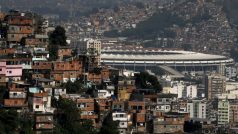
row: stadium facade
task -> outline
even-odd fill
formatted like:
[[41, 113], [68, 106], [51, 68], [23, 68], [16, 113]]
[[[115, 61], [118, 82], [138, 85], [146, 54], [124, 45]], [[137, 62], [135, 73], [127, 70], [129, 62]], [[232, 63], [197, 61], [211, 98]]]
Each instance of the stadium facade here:
[[224, 71], [225, 66], [228, 66], [234, 64], [234, 60], [231, 58], [225, 56], [208, 54], [194, 52], [188, 51], [184, 51], [162, 50], [141, 50], [137, 51], [129, 50], [103, 50], [101, 56], [101, 63], [115, 67], [118, 67], [128, 69], [139, 70], [144, 69], [148, 69], [160, 66], [160, 65], [164, 65], [175, 68], [176, 70], [181, 71], [215, 71], [224, 72]]

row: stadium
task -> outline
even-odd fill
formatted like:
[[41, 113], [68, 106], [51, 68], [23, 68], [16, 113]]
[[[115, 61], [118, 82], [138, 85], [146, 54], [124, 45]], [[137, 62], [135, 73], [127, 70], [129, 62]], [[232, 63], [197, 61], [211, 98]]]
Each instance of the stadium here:
[[210, 71], [214, 70], [219, 71], [223, 71], [225, 66], [228, 66], [234, 64], [234, 60], [225, 56], [208, 54], [201, 53], [188, 51], [184, 51], [164, 50], [141, 50], [137, 51], [133, 50], [132, 51], [128, 50], [103, 50], [101, 56], [101, 63], [115, 67], [120, 67], [120, 68], [136, 70], [140, 69], [148, 69], [152, 67], [156, 67], [165, 66], [171, 67], [179, 71], [204, 71], [208, 70]]

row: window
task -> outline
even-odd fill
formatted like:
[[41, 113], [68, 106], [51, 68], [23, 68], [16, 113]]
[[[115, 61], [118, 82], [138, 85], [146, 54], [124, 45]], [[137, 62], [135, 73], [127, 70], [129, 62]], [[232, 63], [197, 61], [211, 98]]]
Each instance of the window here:
[[39, 105], [36, 105], [35, 108], [39, 109]]
[[9, 71], [10, 75], [12, 72], [13, 71]]
[[17, 93], [13, 93], [13, 96], [17, 96]]

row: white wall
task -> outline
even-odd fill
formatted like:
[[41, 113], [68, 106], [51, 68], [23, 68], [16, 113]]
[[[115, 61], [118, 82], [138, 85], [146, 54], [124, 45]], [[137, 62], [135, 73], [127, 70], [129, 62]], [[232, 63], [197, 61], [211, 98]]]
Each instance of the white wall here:
[[196, 98], [197, 96], [197, 85], [190, 85], [186, 87], [186, 97], [191, 98]]

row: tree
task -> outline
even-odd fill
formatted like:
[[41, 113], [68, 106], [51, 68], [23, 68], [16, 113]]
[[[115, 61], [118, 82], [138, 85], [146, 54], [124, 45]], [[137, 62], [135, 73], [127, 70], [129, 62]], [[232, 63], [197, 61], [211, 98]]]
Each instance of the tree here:
[[155, 92], [160, 92], [162, 91], [162, 87], [159, 82], [157, 78], [157, 77], [154, 76], [149, 74], [150, 73], [144, 72], [140, 72], [140, 74], [136, 75], [136, 84], [138, 88], [142, 88], [153, 89], [157, 91]]
[[76, 82], [71, 82], [70, 80], [65, 84], [63, 85], [67, 90], [68, 93], [80, 93], [84, 92], [83, 87], [82, 81], [78, 80], [74, 81]]
[[62, 46], [66, 46], [67, 44], [66, 40], [67, 38], [65, 34], [66, 32], [64, 28], [60, 26], [57, 26], [53, 32], [51, 33], [49, 38], [50, 44]]
[[21, 38], [20, 42], [21, 46], [25, 46], [26, 44], [26, 37], [22, 37], [24, 38]]
[[28, 134], [34, 134], [33, 126], [34, 124], [33, 120], [29, 118], [20, 118], [21, 122], [21, 133]]
[[94, 133], [94, 128], [93, 130], [92, 122], [87, 120], [81, 120], [80, 115], [80, 111], [77, 107], [76, 103], [74, 101], [67, 99], [62, 98], [60, 97], [57, 103], [57, 121], [55, 127], [54, 133], [61, 134], [78, 134], [76, 133], [90, 134]]
[[118, 127], [117, 129], [118, 125], [118, 122], [113, 121], [112, 118], [112, 113], [109, 113], [104, 120], [101, 128], [99, 134], [119, 134]]
[[7, 97], [8, 95], [6, 91], [6, 87], [2, 86], [0, 86], [0, 102], [3, 102], [3, 99]]
[[67, 44], [66, 40], [67, 38], [65, 34], [66, 32], [64, 28], [60, 26], [57, 26], [53, 32], [49, 35], [49, 49], [50, 59], [52, 60], [56, 60], [58, 57], [58, 50], [59, 46], [66, 46]]
[[9, 134], [10, 133], [14, 133], [18, 132], [18, 128], [20, 124], [19, 125], [19, 120], [17, 111], [13, 110], [9, 110], [1, 109], [0, 112], [0, 131], [1, 133], [5, 133]]
[[77, 56], [78, 54], [78, 49], [77, 48], [72, 51], [72, 56]]

